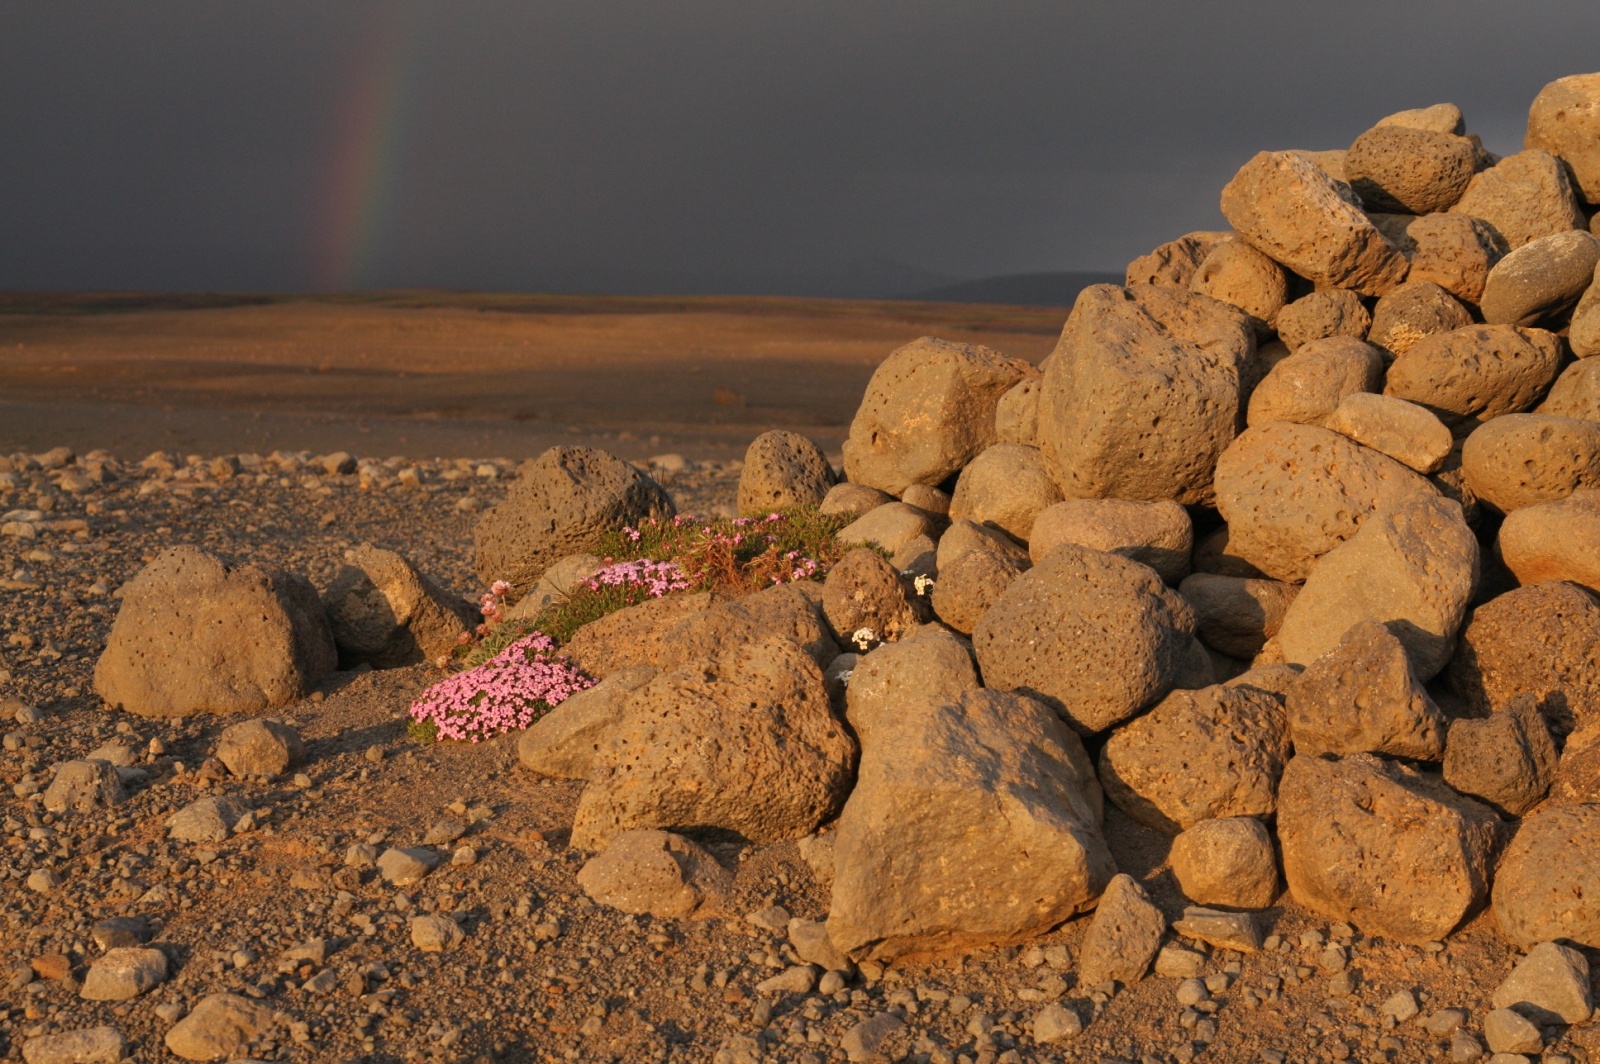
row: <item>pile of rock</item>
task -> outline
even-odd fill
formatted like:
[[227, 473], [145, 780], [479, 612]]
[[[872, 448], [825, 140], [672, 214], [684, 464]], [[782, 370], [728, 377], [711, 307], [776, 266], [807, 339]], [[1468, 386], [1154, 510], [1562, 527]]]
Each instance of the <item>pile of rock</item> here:
[[[840, 539], [870, 546], [833, 571], [820, 594], [785, 586], [733, 604], [692, 596], [624, 611], [573, 642], [601, 682], [524, 735], [522, 758], [537, 772], [589, 779], [573, 842], [645, 850], [674, 911], [708, 912], [703, 857], [662, 830], [723, 827], [760, 842], [805, 835], [836, 817], [836, 829], [807, 842], [833, 876], [830, 941], [851, 958], [883, 958], [1021, 940], [1095, 905], [1118, 943], [1140, 921], [1136, 883], [1119, 889], [1101, 827], [1103, 798], [1173, 839], [1172, 868], [1197, 909], [1184, 933], [1250, 948], [1261, 929], [1247, 914], [1277, 899], [1279, 866], [1295, 901], [1376, 935], [1417, 943], [1442, 938], [1491, 898], [1504, 933], [1523, 946], [1558, 938], [1600, 947], [1600, 902], [1600, 861], [1600, 600], [1600, 356], [1600, 239], [1585, 229], [1600, 193], [1600, 74], [1553, 83], [1531, 110], [1526, 151], [1500, 160], [1484, 150], [1449, 104], [1386, 117], [1343, 152], [1267, 152], [1249, 161], [1222, 192], [1232, 232], [1187, 234], [1129, 265], [1127, 285], [1087, 288], [1041, 368], [981, 347], [925, 338], [895, 351], [874, 375], [848, 435], [839, 485], [806, 440], [774, 432], [750, 448], [739, 498], [751, 511], [803, 502], [855, 517]], [[1129, 963], [1103, 965], [1107, 978], [1138, 977], [1156, 954], [1164, 921]]]

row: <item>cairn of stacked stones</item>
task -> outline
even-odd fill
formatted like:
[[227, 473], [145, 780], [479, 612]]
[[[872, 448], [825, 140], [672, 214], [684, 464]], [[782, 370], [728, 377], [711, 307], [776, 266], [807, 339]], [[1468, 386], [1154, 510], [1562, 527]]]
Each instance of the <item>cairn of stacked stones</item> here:
[[[520, 734], [517, 753], [531, 773], [584, 782], [569, 841], [592, 857], [578, 882], [604, 905], [685, 920], [718, 913], [730, 876], [698, 838], [715, 829], [759, 846], [794, 840], [832, 896], [826, 920], [787, 926], [808, 989], [820, 972], [1021, 942], [1093, 911], [1076, 966], [1080, 987], [1138, 981], [1156, 960], [1169, 926], [1142, 886], [1120, 870], [1105, 835], [1106, 803], [1171, 842], [1168, 866], [1191, 906], [1171, 930], [1220, 949], [1259, 950], [1267, 929], [1261, 911], [1286, 900], [1373, 937], [1407, 943], [1438, 942], [1486, 907], [1508, 941], [1575, 973], [1584, 958], [1556, 941], [1600, 949], [1600, 241], [1600, 74], [1557, 80], [1531, 106], [1525, 151], [1498, 159], [1465, 131], [1459, 109], [1442, 104], [1385, 117], [1341, 152], [1263, 151], [1221, 190], [1229, 231], [1185, 234], [1129, 264], [1125, 284], [1086, 288], [1040, 367], [983, 347], [924, 337], [893, 352], [873, 375], [844, 445], [842, 480], [814, 442], [777, 430], [750, 445], [737, 496], [748, 515], [808, 504], [852, 519], [837, 536], [850, 550], [822, 582], [782, 583], [739, 599], [683, 592], [610, 614], [578, 631], [562, 651], [597, 681]], [[299, 697], [339, 659], [387, 666], [424, 659], [459, 640], [471, 616], [399, 556], [365, 550], [320, 598], [303, 578], [177, 549], [129, 584], [96, 678], [101, 695], [135, 713], [259, 712]], [[478, 572], [533, 610], [595, 571], [601, 533], [674, 513], [673, 498], [643, 471], [592, 448], [558, 447], [529, 464], [477, 529]], [[92, 759], [57, 777], [45, 804], [65, 810], [103, 805], [119, 780]], [[292, 744], [272, 730], [248, 738], [288, 763]]]

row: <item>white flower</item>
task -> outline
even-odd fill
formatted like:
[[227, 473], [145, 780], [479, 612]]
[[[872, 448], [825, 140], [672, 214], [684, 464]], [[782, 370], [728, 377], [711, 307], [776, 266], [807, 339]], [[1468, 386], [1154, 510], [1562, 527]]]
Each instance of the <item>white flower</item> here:
[[925, 574], [915, 576], [914, 585], [916, 592], [919, 596], [927, 596], [936, 583], [934, 578]]
[[875, 632], [869, 628], [864, 627], [855, 631], [851, 637], [851, 642], [858, 646], [863, 651], [867, 649], [869, 645], [877, 639]]

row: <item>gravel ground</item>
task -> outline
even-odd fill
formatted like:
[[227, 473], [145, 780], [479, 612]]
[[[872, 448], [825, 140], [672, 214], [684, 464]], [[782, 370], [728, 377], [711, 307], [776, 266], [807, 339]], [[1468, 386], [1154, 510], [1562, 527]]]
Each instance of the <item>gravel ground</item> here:
[[[1074, 961], [1087, 918], [1024, 946], [884, 969], [867, 964], [834, 993], [759, 992], [755, 985], [797, 964], [770, 907], [816, 919], [827, 913], [827, 894], [795, 845], [713, 847], [738, 876], [726, 918], [689, 923], [630, 916], [591, 904], [573, 878], [587, 856], [565, 845], [581, 784], [536, 780], [518, 766], [512, 738], [471, 746], [420, 746], [405, 738], [402, 717], [412, 698], [440, 674], [429, 667], [332, 674], [313, 695], [282, 712], [306, 737], [310, 757], [294, 778], [235, 781], [206, 763], [227, 717], [151, 720], [106, 711], [92, 693], [92, 668], [116, 609], [115, 590], [161, 549], [181, 543], [300, 572], [325, 587], [347, 549], [365, 541], [398, 550], [464, 596], [476, 593], [470, 532], [477, 512], [497, 500], [514, 469], [509, 461], [364, 462], [356, 474], [328, 474], [309, 456], [147, 459], [142, 463], [56, 453], [0, 461], [0, 699], [4, 699], [0, 853], [0, 1052], [14, 1060], [34, 1036], [108, 1023], [126, 1035], [130, 1060], [173, 1060], [161, 1041], [173, 1024], [206, 995], [224, 990], [257, 999], [280, 1014], [275, 1028], [246, 1049], [261, 1060], [818, 1061], [878, 1057], [913, 1061], [1418, 1061], [1469, 1059], [1492, 991], [1517, 960], [1482, 914], [1447, 943], [1415, 948], [1371, 939], [1287, 904], [1266, 913], [1274, 935], [1259, 955], [1204, 950], [1199, 985], [1154, 975], [1129, 988], [1077, 986]], [[86, 1002], [77, 993], [109, 917], [140, 917], [172, 966], [167, 980], [128, 1002]], [[37, 796], [57, 763], [84, 755], [115, 743], [134, 771], [127, 800], [103, 817], [46, 814]], [[1122, 869], [1141, 879], [1172, 918], [1184, 905], [1165, 866], [1167, 842], [1108, 808], [1107, 833]], [[164, 819], [194, 798], [226, 794], [254, 811], [255, 827], [214, 845], [166, 839]], [[446, 861], [417, 885], [400, 890], [348, 859], [352, 846], [416, 846], [437, 838]], [[732, 503], [738, 464], [703, 463], [657, 473], [687, 511], [710, 512]], [[467, 935], [453, 951], [425, 954], [410, 942], [410, 916], [453, 913]], [[1600, 1033], [1591, 1025], [1547, 1031], [1546, 1061], [1600, 1059]], [[1087, 1022], [1083, 1032], [1044, 1046], [1033, 1041], [1032, 1018], [1055, 1002]], [[42, 869], [61, 882], [42, 892], [26, 884]]]

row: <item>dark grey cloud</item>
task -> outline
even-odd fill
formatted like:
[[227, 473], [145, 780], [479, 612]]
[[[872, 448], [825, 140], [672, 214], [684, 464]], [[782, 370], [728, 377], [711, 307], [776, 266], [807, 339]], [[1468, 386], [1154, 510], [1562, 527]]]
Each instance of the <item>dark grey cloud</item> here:
[[1308, 3], [1151, 0], [1125, 3], [660, 2], [228, 3], [7, 4], [0, 13], [0, 288], [306, 289], [328, 280], [328, 250], [344, 248], [336, 181], [354, 90], [387, 40], [409, 41], [391, 160], [372, 185], [378, 204], [352, 278], [362, 286], [713, 291], [803, 290], [866, 294], [887, 276], [964, 278], [1010, 272], [1110, 269], [1177, 232], [1218, 225], [1217, 192], [1234, 169], [1259, 148], [1345, 146], [1376, 118], [1400, 108], [1453, 100], [1493, 150], [1516, 150], [1529, 101], [1546, 81], [1599, 66], [1600, 6], [1591, 0], [1514, 4], [1486, 0]]

